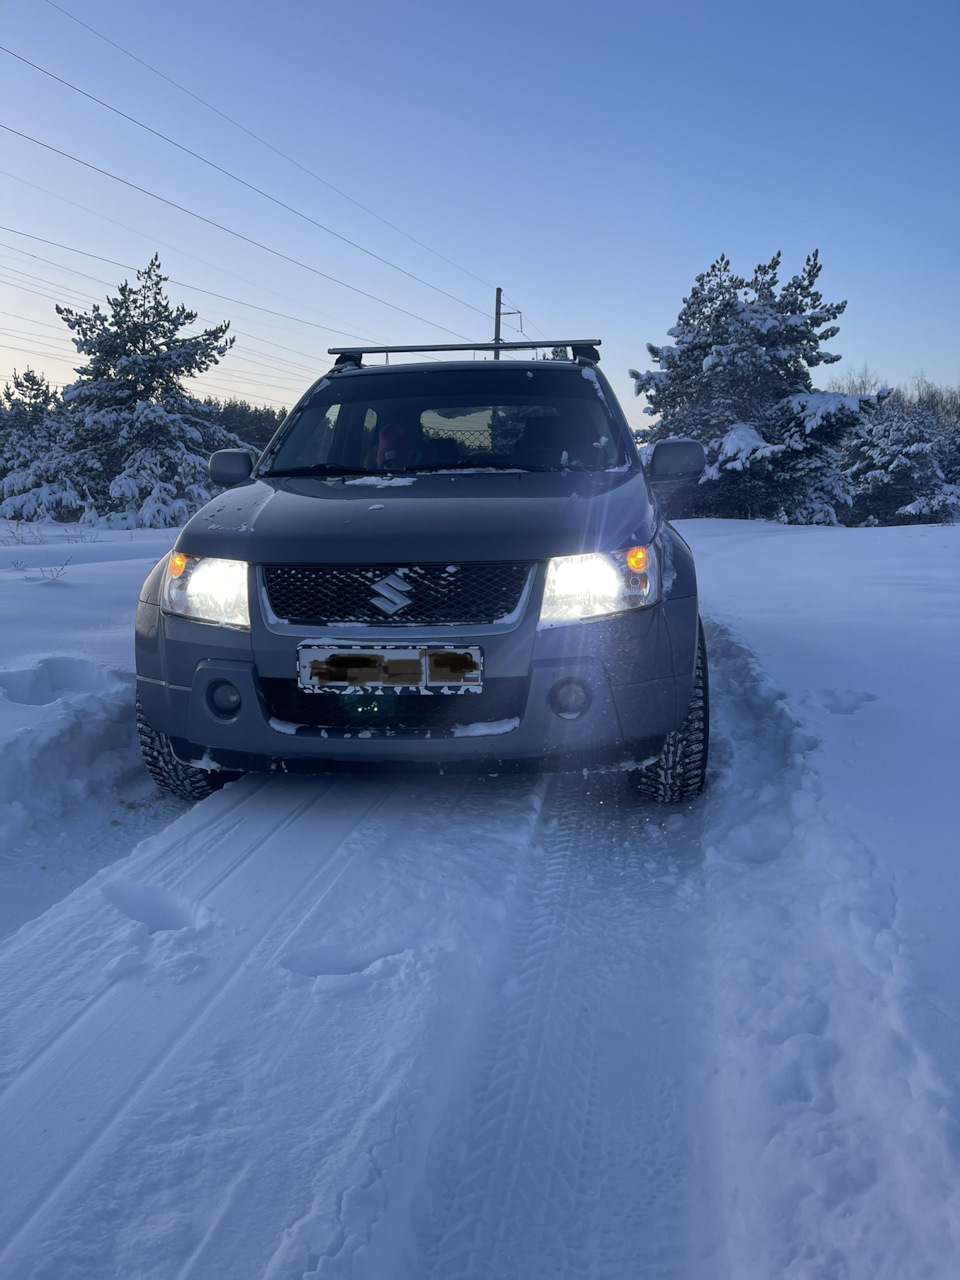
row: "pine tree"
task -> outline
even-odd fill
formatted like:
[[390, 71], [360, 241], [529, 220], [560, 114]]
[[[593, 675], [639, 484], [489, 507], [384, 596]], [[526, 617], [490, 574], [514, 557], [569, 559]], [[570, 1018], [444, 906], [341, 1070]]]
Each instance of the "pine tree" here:
[[941, 465], [941, 434], [936, 414], [928, 403], [921, 399], [911, 404], [895, 394], [865, 426], [852, 446], [849, 473], [856, 486], [851, 523], [907, 524], [943, 522], [955, 518], [960, 505], [960, 488], [948, 482]]
[[938, 436], [939, 440], [938, 451], [946, 482], [960, 492], [960, 410], [954, 409], [951, 413], [938, 416]]
[[28, 368], [22, 374], [14, 370], [11, 384], [7, 382], [0, 396], [0, 477], [33, 456], [48, 441], [49, 421], [58, 397], [44, 376]]
[[[0, 511], [27, 519], [65, 513], [63, 506], [47, 492], [31, 492], [37, 488], [32, 481], [33, 470], [38, 460], [50, 458], [55, 450], [60, 428], [59, 413], [61, 407], [59, 397], [43, 375], [29, 368], [22, 374], [14, 371], [11, 384], [6, 384], [0, 398]], [[9, 513], [2, 500], [11, 495], [20, 495], [26, 489], [28, 495]]]
[[267, 406], [254, 406], [245, 401], [233, 398], [221, 402], [209, 396], [204, 401], [204, 405], [209, 408], [222, 429], [233, 434], [256, 451], [263, 451], [287, 415], [286, 409], [275, 410]]
[[125, 280], [103, 310], [98, 303], [86, 314], [57, 305], [57, 312], [72, 331], [74, 344], [88, 362], [77, 370], [78, 380], [63, 391], [59, 428], [53, 447], [7, 488], [4, 515], [71, 513], [89, 520], [107, 517], [112, 524], [160, 527], [182, 522], [213, 493], [206, 466], [210, 451], [240, 443], [220, 428], [209, 409], [184, 391], [183, 381], [215, 365], [232, 346], [225, 323], [192, 335], [183, 332], [196, 321], [196, 313], [168, 301], [157, 256], [138, 274], [136, 287]]
[[851, 502], [851, 484], [843, 469], [842, 444], [876, 397], [816, 391], [809, 370], [841, 359], [820, 347], [839, 332], [834, 322], [843, 312], [847, 303], [825, 303], [815, 285], [822, 268], [816, 250], [806, 260], [803, 271], [779, 287], [780, 254], [757, 266], [750, 280], [733, 274], [729, 259], [722, 255], [695, 282], [670, 333], [674, 345], [658, 347], [648, 343], [648, 352], [659, 368], [642, 374], [631, 369], [637, 393], [648, 395], [647, 413], [660, 416], [646, 437], [650, 442], [673, 435], [699, 439], [705, 445], [708, 465], [700, 485], [687, 494], [687, 514], [775, 518], [796, 523], [837, 523], [836, 509]]

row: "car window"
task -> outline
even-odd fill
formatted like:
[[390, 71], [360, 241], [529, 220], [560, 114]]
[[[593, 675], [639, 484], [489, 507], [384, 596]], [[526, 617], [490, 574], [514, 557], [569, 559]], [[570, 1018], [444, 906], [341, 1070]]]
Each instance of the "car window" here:
[[499, 374], [447, 373], [345, 375], [328, 381], [298, 412], [268, 463], [270, 471], [321, 466], [378, 471], [507, 468], [601, 471], [622, 465], [626, 459], [622, 430], [593, 384], [575, 368], [562, 374]]

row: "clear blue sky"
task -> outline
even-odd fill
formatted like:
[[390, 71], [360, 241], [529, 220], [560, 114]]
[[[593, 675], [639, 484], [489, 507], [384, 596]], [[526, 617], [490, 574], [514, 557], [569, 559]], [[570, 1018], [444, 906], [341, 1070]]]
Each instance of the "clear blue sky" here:
[[[414, 319], [0, 130], [0, 224], [70, 246], [62, 250], [0, 230], [0, 382], [27, 363], [63, 383], [75, 361], [52, 299], [85, 308], [130, 272], [72, 251], [84, 250], [137, 268], [159, 250], [172, 297], [197, 308], [206, 323], [228, 318], [239, 333], [236, 349], [205, 383], [215, 394], [288, 405], [328, 363], [324, 349], [351, 334], [398, 343], [492, 337], [493, 286], [501, 284], [532, 337], [602, 337], [604, 366], [632, 418], [640, 418], [626, 368], [647, 366], [646, 341], [662, 342], [696, 274], [724, 251], [743, 274], [780, 248], [787, 276], [819, 247], [825, 297], [850, 301], [832, 348], [845, 356], [836, 373], [867, 364], [888, 383], [904, 382], [920, 370], [936, 382], [960, 382], [960, 231], [958, 178], [960, 5], [942, 0], [782, 5], [741, 0], [718, 4], [449, 3], [204, 1], [141, 5], [113, 0], [56, 0], [59, 6], [202, 98], [422, 244], [418, 245], [288, 162], [42, 0], [0, 0], [0, 44], [149, 125], [437, 288], [429, 288], [275, 205], [10, 56], [0, 52], [0, 121], [421, 317]], [[289, 321], [199, 293], [198, 287], [297, 317]]]

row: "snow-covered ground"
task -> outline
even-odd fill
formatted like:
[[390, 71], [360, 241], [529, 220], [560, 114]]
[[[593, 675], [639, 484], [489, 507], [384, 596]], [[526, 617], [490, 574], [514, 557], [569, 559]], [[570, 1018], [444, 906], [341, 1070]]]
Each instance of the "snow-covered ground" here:
[[701, 520], [681, 526], [697, 552], [711, 655], [714, 732], [709, 788], [700, 802], [675, 813], [632, 801], [623, 776], [247, 778], [196, 806], [156, 796], [141, 772], [132, 738], [131, 631], [137, 588], [170, 535], [0, 527], [0, 1270], [2, 1279], [251, 1278], [589, 1277], [593, 1280], [955, 1277], [960, 1271], [958, 845], [953, 805], [960, 715], [960, 528], [815, 529]]

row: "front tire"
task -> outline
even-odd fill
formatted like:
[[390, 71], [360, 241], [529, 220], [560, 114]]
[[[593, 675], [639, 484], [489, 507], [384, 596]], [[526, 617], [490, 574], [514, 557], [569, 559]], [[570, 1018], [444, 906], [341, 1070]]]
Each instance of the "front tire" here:
[[138, 695], [136, 705], [136, 718], [139, 743], [146, 768], [156, 785], [163, 791], [188, 800], [199, 800], [207, 797], [242, 775], [238, 773], [222, 771], [209, 771], [182, 763], [174, 755], [170, 738], [154, 729], [145, 718]]
[[707, 764], [709, 729], [709, 686], [706, 649], [702, 622], [698, 622], [697, 652], [692, 692], [686, 716], [680, 727], [668, 735], [656, 760], [637, 771], [637, 787], [640, 798], [660, 803], [683, 803], [696, 799], [703, 790]]

